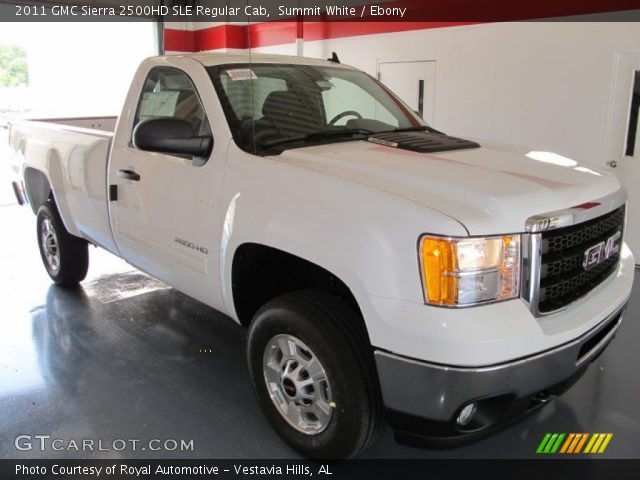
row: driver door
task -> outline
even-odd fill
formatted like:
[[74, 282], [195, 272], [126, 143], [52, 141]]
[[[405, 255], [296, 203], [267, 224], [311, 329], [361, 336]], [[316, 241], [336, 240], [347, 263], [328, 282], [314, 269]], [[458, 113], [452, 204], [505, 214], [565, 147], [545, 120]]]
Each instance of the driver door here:
[[135, 115], [128, 140], [114, 144], [108, 175], [111, 192], [110, 211], [113, 234], [122, 257], [131, 264], [191, 296], [213, 306], [217, 304], [219, 288], [217, 242], [220, 237], [219, 224], [216, 220], [219, 216], [213, 194], [218, 188], [222, 158], [216, 158], [215, 148], [209, 158], [195, 158], [189, 155], [171, 154], [137, 149], [132, 142], [133, 130], [138, 123], [150, 118], [171, 117], [183, 119], [191, 124], [196, 135], [211, 135], [211, 127], [196, 86], [190, 77], [180, 68], [162, 66], [153, 68], [147, 73], [138, 98]]

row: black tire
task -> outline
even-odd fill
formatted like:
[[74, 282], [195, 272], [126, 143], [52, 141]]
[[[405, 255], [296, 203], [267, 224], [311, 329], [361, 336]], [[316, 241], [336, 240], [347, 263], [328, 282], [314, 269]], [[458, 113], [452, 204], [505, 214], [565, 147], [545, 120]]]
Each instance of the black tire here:
[[[367, 336], [356, 313], [336, 298], [326, 293], [313, 291], [300, 291], [284, 295], [269, 302], [256, 313], [250, 327], [247, 346], [247, 356], [253, 388], [263, 412], [277, 433], [295, 450], [309, 458], [324, 459], [341, 459], [354, 457], [374, 443], [378, 439], [384, 423], [382, 401], [373, 357]], [[300, 340], [308, 347], [323, 366], [333, 399], [333, 408], [325, 429], [315, 434], [305, 433], [297, 430], [285, 419], [271, 399], [263, 367], [264, 351], [276, 335], [290, 335]]]
[[[60, 217], [56, 207], [52, 202], [48, 201], [37, 210], [37, 234], [38, 244], [42, 260], [46, 270], [51, 279], [58, 285], [66, 287], [77, 286], [86, 276], [88, 269], [89, 261], [88, 244], [85, 240], [70, 234], [66, 229]], [[48, 242], [43, 234], [47, 228], [52, 228], [55, 238], [55, 245]], [[48, 260], [47, 255], [51, 258], [52, 253], [57, 259], [57, 263], [52, 263]]]

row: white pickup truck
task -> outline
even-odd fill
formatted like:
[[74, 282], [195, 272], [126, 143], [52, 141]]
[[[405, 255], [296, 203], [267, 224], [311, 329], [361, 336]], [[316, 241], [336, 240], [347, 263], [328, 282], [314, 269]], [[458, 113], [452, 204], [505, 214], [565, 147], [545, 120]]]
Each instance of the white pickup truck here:
[[310, 457], [351, 457], [375, 442], [386, 420], [401, 438], [469, 439], [491, 431], [531, 412], [568, 388], [614, 337], [632, 287], [635, 260], [624, 242], [626, 195], [616, 177], [557, 154], [454, 138], [433, 129], [373, 77], [337, 62], [283, 56], [202, 54], [151, 58], [140, 65], [119, 118], [24, 121], [11, 126], [10, 143], [24, 177], [14, 184], [18, 198], [29, 203], [37, 218], [38, 240], [45, 268], [55, 283], [68, 287], [84, 280], [88, 265], [88, 244], [95, 244], [125, 259], [132, 265], [248, 326], [247, 358], [256, 397], [273, 427], [292, 448]]

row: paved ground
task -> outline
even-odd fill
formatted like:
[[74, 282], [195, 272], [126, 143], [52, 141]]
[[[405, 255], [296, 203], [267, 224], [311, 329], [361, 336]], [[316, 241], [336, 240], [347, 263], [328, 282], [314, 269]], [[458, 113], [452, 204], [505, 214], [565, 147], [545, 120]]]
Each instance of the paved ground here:
[[[165, 457], [258, 458], [296, 458], [295, 454], [274, 434], [260, 412], [252, 394], [244, 358], [244, 330], [219, 313], [139, 273], [112, 255], [92, 248], [90, 275], [79, 290], [65, 290], [52, 286], [41, 264], [35, 241], [35, 219], [28, 209], [15, 206], [0, 206], [0, 270], [0, 304], [2, 308], [0, 332], [0, 458], [84, 457], [103, 458]], [[531, 458], [545, 432], [614, 432], [614, 436], [604, 456], [612, 458], [640, 458], [640, 348], [640, 277], [619, 336], [574, 387], [532, 417], [489, 438], [461, 448], [446, 450], [427, 450], [396, 445], [388, 428], [379, 442], [363, 456], [367, 458]], [[194, 441], [193, 452], [156, 452], [133, 450], [130, 443], [124, 452], [17, 451], [13, 444], [16, 435], [48, 434], [65, 440], [102, 439], [109, 446], [114, 439], [140, 439], [143, 445], [151, 438]]]

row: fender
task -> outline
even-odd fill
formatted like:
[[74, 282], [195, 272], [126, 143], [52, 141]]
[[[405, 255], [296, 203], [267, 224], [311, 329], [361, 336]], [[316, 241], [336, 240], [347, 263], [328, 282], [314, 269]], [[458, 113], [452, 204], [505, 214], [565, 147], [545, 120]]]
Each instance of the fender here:
[[[231, 271], [235, 250], [244, 243], [255, 243], [275, 248], [297, 256], [321, 267], [338, 277], [351, 291], [363, 312], [371, 295], [393, 298], [416, 303], [423, 303], [417, 252], [417, 239], [426, 231], [450, 235], [467, 235], [466, 229], [460, 223], [445, 215], [404, 199], [354, 182], [278, 161], [276, 157], [258, 157], [246, 154], [233, 145], [229, 148], [228, 165], [223, 197], [224, 211], [220, 254], [222, 294], [226, 311], [237, 320], [238, 316], [233, 303]], [[416, 226], [410, 219], [417, 215], [425, 219], [424, 227]]]

